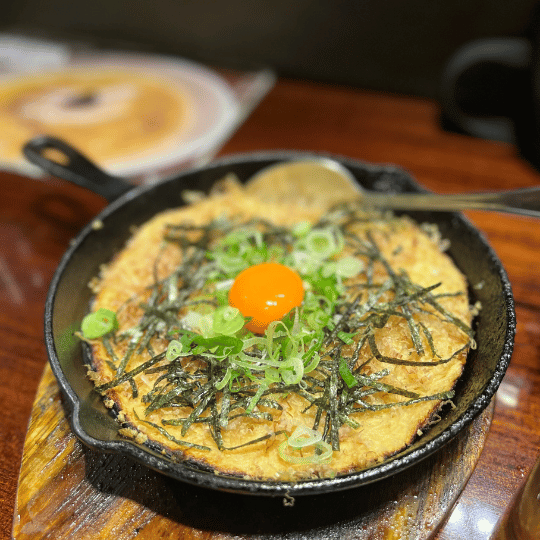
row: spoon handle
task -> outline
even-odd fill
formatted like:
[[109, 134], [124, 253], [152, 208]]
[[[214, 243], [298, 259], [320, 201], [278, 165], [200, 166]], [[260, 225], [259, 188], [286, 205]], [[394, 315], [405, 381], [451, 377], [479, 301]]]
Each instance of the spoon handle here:
[[386, 193], [366, 192], [362, 193], [363, 200], [369, 205], [398, 210], [421, 210], [444, 211], [483, 210], [517, 214], [540, 218], [540, 186], [507, 191], [463, 194], [446, 194], [442, 195], [429, 193]]

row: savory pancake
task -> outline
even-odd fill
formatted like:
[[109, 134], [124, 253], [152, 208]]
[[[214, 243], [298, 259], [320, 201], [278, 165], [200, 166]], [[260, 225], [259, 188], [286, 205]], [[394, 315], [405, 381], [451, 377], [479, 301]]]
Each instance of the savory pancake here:
[[442, 404], [450, 401], [473, 340], [466, 280], [445, 252], [445, 243], [433, 226], [419, 226], [410, 219], [363, 208], [353, 187], [338, 179], [334, 182], [298, 179], [281, 184], [274, 178], [260, 179], [244, 187], [228, 177], [208, 197], [196, 198], [190, 205], [158, 214], [136, 231], [126, 246], [91, 284], [95, 294], [91, 315], [83, 322], [83, 332], [93, 351], [89, 374], [108, 406], [117, 413], [121, 434], [158, 449], [173, 459], [194, 461], [218, 473], [281, 481], [342, 474], [377, 463], [407, 446], [435, 419]]

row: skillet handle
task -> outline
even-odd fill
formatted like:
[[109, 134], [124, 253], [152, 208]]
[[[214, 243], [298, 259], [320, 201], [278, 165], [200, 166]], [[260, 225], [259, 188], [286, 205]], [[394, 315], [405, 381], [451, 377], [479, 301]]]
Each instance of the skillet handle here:
[[[23, 152], [27, 159], [51, 175], [68, 181], [90, 190], [102, 196], [110, 202], [134, 187], [122, 178], [110, 175], [99, 168], [79, 152], [62, 140], [48, 136], [39, 136], [27, 142], [23, 148]], [[58, 160], [54, 160], [46, 155], [50, 149], [60, 153]]]

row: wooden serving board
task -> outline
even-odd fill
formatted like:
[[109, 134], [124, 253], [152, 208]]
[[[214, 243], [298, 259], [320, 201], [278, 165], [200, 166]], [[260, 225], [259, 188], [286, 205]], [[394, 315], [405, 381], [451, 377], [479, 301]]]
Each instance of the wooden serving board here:
[[169, 478], [123, 457], [93, 451], [82, 445], [71, 432], [58, 386], [48, 365], [39, 385], [25, 442], [16, 503], [13, 533], [14, 540], [67, 539], [88, 540], [213, 539], [252, 538], [310, 540], [334, 538], [392, 540], [421, 540], [431, 537], [443, 521], [466, 483], [480, 455], [493, 416], [493, 404], [462, 433], [438, 452], [418, 465], [388, 479], [366, 486], [328, 495], [298, 497], [294, 500], [232, 494], [191, 486]]

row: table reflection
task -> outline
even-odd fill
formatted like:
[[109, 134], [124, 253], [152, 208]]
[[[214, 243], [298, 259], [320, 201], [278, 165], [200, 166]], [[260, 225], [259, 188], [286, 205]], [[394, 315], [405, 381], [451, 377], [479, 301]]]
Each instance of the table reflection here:
[[439, 537], [439, 540], [454, 540], [460, 538], [465, 538], [469, 540], [481, 540], [490, 538], [499, 518], [500, 510], [492, 506], [481, 501], [476, 501], [469, 499], [460, 499], [448, 519], [443, 531]]

